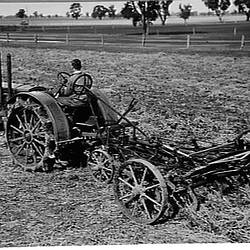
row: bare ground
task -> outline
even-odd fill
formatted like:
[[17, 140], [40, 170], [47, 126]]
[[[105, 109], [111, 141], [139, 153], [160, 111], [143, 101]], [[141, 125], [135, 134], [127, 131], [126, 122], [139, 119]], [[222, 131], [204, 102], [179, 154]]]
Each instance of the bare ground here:
[[[105, 89], [111, 100], [119, 110], [124, 110], [133, 96], [141, 101], [134, 112], [129, 115], [140, 122], [142, 128], [149, 133], [164, 136], [169, 143], [176, 145], [189, 144], [193, 135], [204, 144], [221, 143], [233, 138], [239, 132], [249, 126], [250, 120], [249, 106], [250, 86], [249, 57], [225, 55], [178, 54], [174, 53], [136, 54], [83, 51], [70, 51], [55, 49], [2, 48], [2, 58], [6, 59], [6, 53], [10, 52], [13, 57], [13, 80], [17, 83], [31, 83], [52, 87], [56, 85], [56, 74], [60, 71], [69, 71], [69, 61], [76, 57], [83, 60], [87, 72], [95, 77], [95, 86]], [[25, 172], [12, 164], [2, 136], [1, 138], [0, 157], [0, 247], [13, 246], [91, 245], [155, 243], [250, 242], [249, 221], [250, 192], [249, 187], [244, 187], [227, 196], [222, 196], [216, 192], [208, 193], [206, 202], [197, 213], [184, 210], [173, 220], [153, 226], [143, 226], [135, 224], [124, 217], [114, 201], [112, 186], [104, 187], [94, 182], [86, 169], [78, 169], [45, 173], [33, 173]]]

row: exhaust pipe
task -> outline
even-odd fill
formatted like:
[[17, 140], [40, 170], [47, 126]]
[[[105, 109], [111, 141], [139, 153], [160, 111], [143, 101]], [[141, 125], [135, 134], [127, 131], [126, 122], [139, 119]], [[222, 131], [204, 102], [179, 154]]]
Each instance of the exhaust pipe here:
[[0, 52], [0, 110], [2, 110], [3, 106], [3, 93], [2, 78], [2, 56]]
[[11, 67], [12, 69], [11, 60], [11, 55], [9, 52], [7, 55], [7, 75], [8, 91], [8, 101], [12, 96], [13, 92], [12, 85], [12, 71]]

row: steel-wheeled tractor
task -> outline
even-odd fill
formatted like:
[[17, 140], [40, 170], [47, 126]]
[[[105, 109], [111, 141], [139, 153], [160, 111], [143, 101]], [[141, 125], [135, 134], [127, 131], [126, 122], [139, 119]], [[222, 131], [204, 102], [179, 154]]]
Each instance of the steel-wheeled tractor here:
[[[51, 93], [43, 87], [27, 88], [17, 92], [7, 102], [5, 129], [7, 144], [13, 158], [17, 164], [28, 170], [35, 170], [52, 171], [58, 161], [66, 161], [73, 165], [84, 164], [85, 161], [94, 179], [102, 183], [112, 183], [114, 187], [114, 193], [116, 200], [124, 214], [135, 222], [145, 224], [152, 224], [164, 217], [169, 218], [173, 217], [180, 208], [187, 205], [195, 209], [199, 208], [199, 201], [196, 194], [196, 188], [206, 185], [213, 185], [220, 183], [232, 185], [235, 180], [242, 182], [249, 182], [250, 166], [250, 130], [244, 131], [233, 140], [225, 144], [206, 148], [200, 147], [196, 144], [188, 149], [175, 148], [163, 143], [162, 139], [149, 137], [136, 123], [127, 118], [127, 115], [137, 102], [133, 99], [127, 110], [122, 114], [113, 107], [104, 93], [92, 87], [92, 76], [83, 73], [75, 81], [73, 87], [75, 101], [66, 102], [68, 97], [60, 96], [60, 90]], [[62, 72], [57, 75], [62, 87], [70, 75]]]

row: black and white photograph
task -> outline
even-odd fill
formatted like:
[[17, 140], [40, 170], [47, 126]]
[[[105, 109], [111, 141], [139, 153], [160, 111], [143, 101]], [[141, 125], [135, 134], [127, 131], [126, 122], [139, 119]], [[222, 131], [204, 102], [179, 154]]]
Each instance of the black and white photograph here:
[[89, 247], [138, 249], [161, 246], [161, 249], [175, 247], [198, 249], [215, 247], [241, 249], [250, 247], [250, 169], [250, 0], [193, 0], [137, 1], [52, 0], [0, 0], [0, 248], [53, 247]]

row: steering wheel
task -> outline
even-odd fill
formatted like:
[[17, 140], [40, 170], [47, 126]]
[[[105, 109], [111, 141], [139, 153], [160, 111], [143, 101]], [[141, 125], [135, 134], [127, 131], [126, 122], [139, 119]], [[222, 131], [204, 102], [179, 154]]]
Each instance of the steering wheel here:
[[59, 72], [57, 75], [57, 79], [60, 85], [59, 89], [58, 89], [54, 95], [55, 97], [59, 97], [58, 96], [60, 93], [63, 87], [65, 87], [67, 82], [68, 82], [68, 80], [70, 76], [70, 74], [66, 72]]
[[73, 83], [73, 90], [74, 94], [75, 94], [79, 97], [86, 92], [86, 88], [90, 89], [91, 88], [93, 83], [93, 79], [92, 79], [91, 75], [87, 74], [88, 73], [83, 73], [77, 77]]

